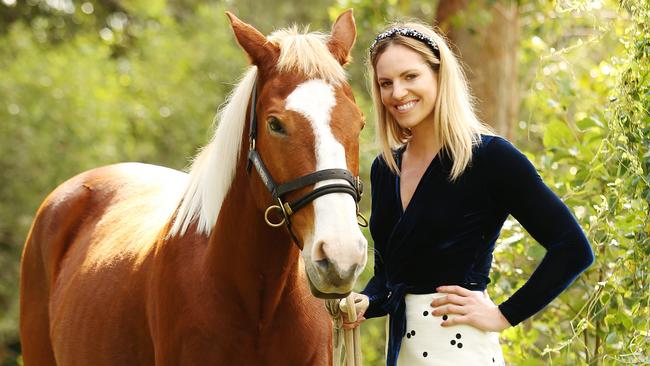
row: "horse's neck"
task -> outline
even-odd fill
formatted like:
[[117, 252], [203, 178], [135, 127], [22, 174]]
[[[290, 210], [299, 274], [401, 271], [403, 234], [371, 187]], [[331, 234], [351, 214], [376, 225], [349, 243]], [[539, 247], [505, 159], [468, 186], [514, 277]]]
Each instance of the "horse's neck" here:
[[240, 170], [235, 177], [230, 190], [223, 202], [217, 223], [212, 232], [206, 258], [207, 272], [214, 274], [213, 278], [221, 288], [227, 287], [244, 307], [249, 316], [262, 322], [267, 318], [271, 318], [283, 303], [290, 300], [291, 296], [282, 296], [296, 289], [298, 282], [298, 263], [299, 253], [284, 228], [271, 228], [265, 223], [250, 194], [247, 174]]

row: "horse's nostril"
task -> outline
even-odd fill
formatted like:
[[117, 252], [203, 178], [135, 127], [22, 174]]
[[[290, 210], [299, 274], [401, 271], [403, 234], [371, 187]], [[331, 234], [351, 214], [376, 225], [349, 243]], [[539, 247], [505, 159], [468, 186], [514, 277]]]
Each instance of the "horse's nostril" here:
[[327, 258], [323, 259], [314, 261], [318, 270], [322, 273], [327, 273], [331, 267], [331, 261]]
[[342, 282], [348, 282], [354, 279], [356, 271], [359, 266], [357, 265], [353, 265], [344, 271], [340, 271], [339, 276]]
[[324, 260], [328, 260], [329, 261], [327, 253], [325, 251], [325, 241], [321, 240], [314, 245], [313, 255], [312, 256], [314, 261], [317, 262]]

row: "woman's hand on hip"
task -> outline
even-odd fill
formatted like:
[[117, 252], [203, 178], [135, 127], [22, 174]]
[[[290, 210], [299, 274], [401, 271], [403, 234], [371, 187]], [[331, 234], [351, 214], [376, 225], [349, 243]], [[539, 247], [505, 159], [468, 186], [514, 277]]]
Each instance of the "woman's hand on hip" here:
[[437, 288], [438, 293], [444, 295], [433, 300], [431, 306], [435, 308], [431, 313], [435, 316], [443, 316], [449, 314], [454, 314], [455, 316], [447, 318], [443, 317], [442, 326], [450, 326], [460, 324], [466, 324], [485, 331], [492, 331], [499, 332], [511, 326], [499, 309], [491, 300], [486, 292], [482, 292], [472, 291], [459, 286], [442, 286]]
[[342, 313], [343, 319], [343, 325], [342, 325], [344, 329], [353, 329], [357, 327], [365, 320], [366, 320], [363, 316], [369, 305], [369, 299], [366, 295], [358, 293], [352, 293], [354, 301], [355, 308], [357, 315], [357, 319], [353, 322], [349, 320], [348, 313], [348, 307], [347, 298], [342, 299], [339, 304]]

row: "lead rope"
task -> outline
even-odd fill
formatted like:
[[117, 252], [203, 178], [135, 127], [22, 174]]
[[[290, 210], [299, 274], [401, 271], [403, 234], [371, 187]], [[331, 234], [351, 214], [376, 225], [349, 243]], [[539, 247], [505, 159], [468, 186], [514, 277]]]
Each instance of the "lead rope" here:
[[[333, 321], [333, 366], [341, 366], [341, 357], [343, 349], [343, 344], [342, 339], [345, 339], [345, 366], [362, 366], [362, 357], [360, 341], [360, 325], [353, 329], [343, 329], [343, 319], [340, 299], [330, 299], [326, 301], [326, 307]], [[346, 308], [349, 320], [353, 322], [357, 320], [356, 306], [352, 292], [346, 299]]]

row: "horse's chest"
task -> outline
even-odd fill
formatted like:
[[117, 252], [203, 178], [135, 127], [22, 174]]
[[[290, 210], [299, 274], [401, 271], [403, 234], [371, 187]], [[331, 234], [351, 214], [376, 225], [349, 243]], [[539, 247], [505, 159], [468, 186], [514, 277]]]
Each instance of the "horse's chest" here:
[[249, 315], [241, 307], [239, 311], [227, 311], [223, 303], [221, 307], [214, 307], [212, 315], [201, 320], [187, 318], [179, 322], [183, 327], [175, 337], [176, 341], [159, 340], [166, 344], [172, 343], [176, 345], [167, 349], [167, 357], [184, 359], [183, 364], [205, 364], [276, 365], [292, 364], [299, 365], [329, 365], [331, 356], [331, 322], [328, 314], [318, 306], [309, 311], [296, 311], [295, 307], [290, 305], [281, 306], [273, 315], [249, 321]]

